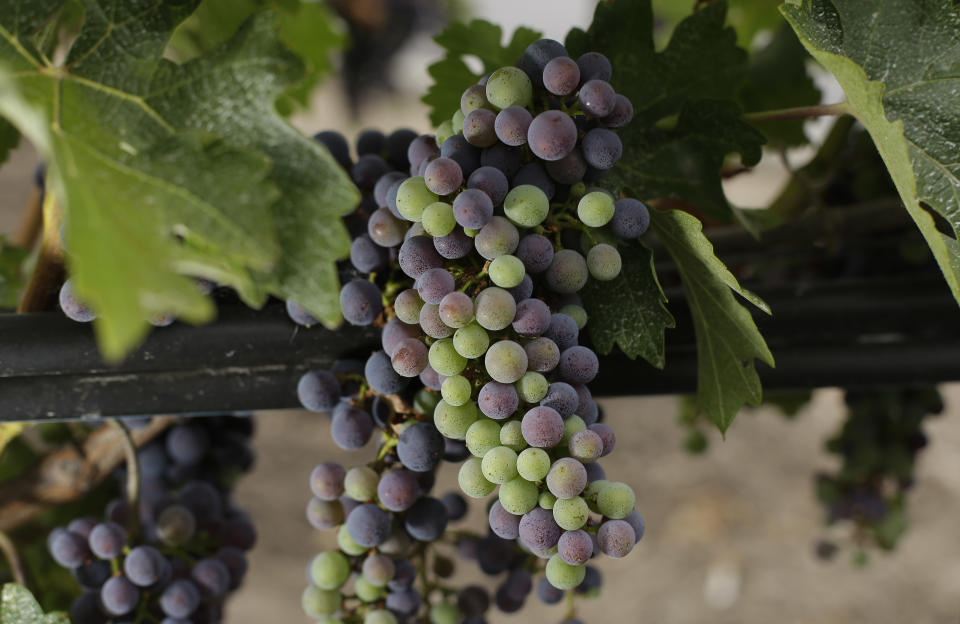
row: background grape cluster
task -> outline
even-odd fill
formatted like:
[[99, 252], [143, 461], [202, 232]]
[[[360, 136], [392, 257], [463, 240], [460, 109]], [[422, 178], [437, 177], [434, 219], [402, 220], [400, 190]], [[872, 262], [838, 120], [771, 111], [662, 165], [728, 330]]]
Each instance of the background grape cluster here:
[[[58, 564], [71, 570], [81, 590], [69, 613], [73, 624], [98, 624], [108, 622], [204, 623], [221, 621], [224, 601], [241, 584], [247, 569], [246, 552], [256, 543], [256, 530], [247, 515], [230, 503], [230, 491], [237, 476], [250, 469], [254, 459], [249, 443], [254, 423], [249, 417], [223, 415], [192, 418], [173, 427], [138, 451], [139, 499], [134, 506], [125, 496], [109, 503], [104, 518], [80, 517], [52, 531], [47, 539], [50, 553]], [[126, 467], [116, 471], [121, 484], [127, 482]]]
[[[381, 326], [382, 348], [363, 361], [342, 361], [331, 370], [311, 370], [299, 381], [298, 394], [306, 409], [331, 413], [331, 436], [339, 447], [353, 451], [379, 435], [379, 457], [366, 466], [319, 465], [312, 474], [308, 518], [316, 528], [337, 530], [338, 550], [319, 553], [309, 566], [304, 611], [323, 622], [360, 621], [370, 624], [412, 621], [425, 611], [432, 622], [480, 622], [492, 600], [484, 587], [456, 589], [429, 580], [424, 568], [428, 544], [443, 537], [448, 523], [463, 516], [467, 504], [458, 493], [432, 498], [433, 473], [441, 459], [461, 463], [457, 480], [464, 495], [482, 500], [498, 492], [488, 511], [490, 534], [456, 538], [461, 558], [476, 560], [485, 573], [507, 575], [492, 601], [502, 612], [518, 611], [536, 582], [540, 600], [558, 603], [567, 592], [591, 593], [600, 585], [600, 572], [586, 563], [599, 554], [624, 558], [643, 535], [644, 525], [629, 485], [608, 480], [597, 460], [614, 450], [615, 435], [604, 423], [587, 385], [600, 373], [597, 355], [579, 341], [588, 317], [576, 293], [591, 279], [613, 280], [621, 271], [618, 247], [646, 233], [648, 210], [639, 200], [615, 197], [594, 185], [619, 159], [622, 149], [615, 131], [632, 118], [632, 104], [610, 86], [611, 62], [593, 52], [571, 60], [560, 42], [544, 39], [531, 44], [515, 67], [500, 68], [463, 92], [460, 108], [431, 135], [366, 131], [357, 138], [355, 163], [346, 140], [335, 131], [317, 134], [366, 196], [346, 222], [354, 237], [349, 264], [342, 267], [341, 309], [349, 324]], [[294, 321], [307, 327], [317, 322], [291, 300], [287, 310]]]

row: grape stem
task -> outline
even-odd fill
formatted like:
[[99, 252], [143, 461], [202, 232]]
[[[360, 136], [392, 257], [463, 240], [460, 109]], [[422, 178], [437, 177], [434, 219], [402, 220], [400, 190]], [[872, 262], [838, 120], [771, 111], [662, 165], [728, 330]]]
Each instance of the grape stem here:
[[15, 545], [11, 538], [4, 532], [0, 530], [0, 549], [7, 561], [13, 575], [15, 582], [26, 587], [26, 576], [22, 562]]
[[576, 616], [576, 608], [575, 601], [576, 597], [575, 593], [571, 591], [572, 592], [567, 592], [566, 600], [567, 604], [567, 609], [565, 618], [569, 620], [573, 620]]
[[139, 530], [139, 508], [140, 472], [136, 446], [126, 425], [119, 419], [114, 418], [109, 420], [110, 424], [119, 430], [122, 436], [123, 448], [125, 456], [127, 472], [126, 487], [126, 493], [128, 509], [128, 531], [131, 537], [135, 538]]
[[824, 116], [837, 116], [850, 113], [850, 108], [847, 102], [841, 102], [837, 104], [796, 107], [748, 113], [743, 113], [742, 118], [747, 121], [760, 122], [812, 118]]
[[59, 287], [64, 277], [64, 259], [60, 236], [60, 228], [62, 221], [62, 215], [53, 192], [46, 192], [42, 205], [42, 233], [39, 251], [35, 266], [21, 296], [17, 312], [22, 313], [34, 312], [46, 310], [55, 302]]

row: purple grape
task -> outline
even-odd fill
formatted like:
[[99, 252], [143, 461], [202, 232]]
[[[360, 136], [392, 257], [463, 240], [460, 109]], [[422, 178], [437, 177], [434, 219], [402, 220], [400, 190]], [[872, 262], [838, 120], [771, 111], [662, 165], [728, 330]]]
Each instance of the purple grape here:
[[133, 548], [125, 557], [123, 563], [123, 570], [129, 581], [141, 587], [149, 587], [160, 579], [163, 555], [153, 547], [144, 545]]
[[460, 228], [456, 228], [449, 234], [442, 237], [434, 237], [433, 241], [435, 249], [443, 258], [450, 259], [460, 259], [469, 255], [473, 248], [473, 239], [468, 236]]
[[524, 145], [527, 141], [527, 132], [533, 117], [527, 109], [521, 106], [514, 105], [501, 110], [496, 116], [494, 127], [497, 138], [505, 144], [513, 147]]
[[88, 540], [92, 531], [99, 523], [97, 518], [90, 516], [84, 516], [73, 520], [67, 525], [66, 529], [72, 533], [79, 535]]
[[350, 254], [350, 262], [357, 270], [363, 273], [370, 273], [378, 271], [387, 266], [389, 260], [389, 256], [385, 248], [375, 243], [368, 235], [364, 234], [354, 239], [351, 245]]
[[121, 616], [133, 611], [140, 599], [140, 592], [126, 576], [114, 576], [104, 583], [100, 591], [100, 601], [103, 608], [109, 615]]
[[405, 511], [415, 503], [420, 494], [420, 490], [414, 473], [405, 469], [394, 469], [383, 474], [377, 486], [377, 494], [379, 502], [390, 511], [399, 512]]
[[602, 124], [610, 128], [622, 128], [629, 124], [634, 114], [634, 110], [632, 104], [628, 98], [621, 94], [616, 94], [614, 106], [612, 112], [601, 119]]
[[411, 236], [402, 243], [398, 256], [398, 261], [401, 268], [406, 275], [415, 279], [429, 269], [442, 267], [445, 261], [435, 250], [431, 236]]
[[310, 476], [310, 488], [313, 494], [322, 501], [335, 501], [343, 494], [344, 488], [345, 469], [340, 465], [333, 462], [325, 462], [315, 467]]
[[308, 522], [314, 527], [323, 530], [331, 529], [342, 523], [345, 518], [342, 505], [337, 501], [322, 501], [314, 496], [308, 503], [306, 511]]
[[565, 531], [560, 537], [558, 544], [558, 552], [563, 560], [567, 563], [573, 565], [581, 565], [587, 562], [593, 556], [593, 541], [588, 533], [582, 530]]
[[604, 470], [598, 462], [592, 462], [584, 465], [587, 475], [587, 479], [589, 483], [602, 480], [606, 480], [606, 475]]
[[488, 148], [482, 150], [480, 157], [480, 165], [493, 167], [501, 171], [506, 177], [511, 178], [517, 173], [524, 163], [524, 154], [523, 150], [516, 149], [499, 142]]
[[420, 311], [420, 326], [425, 334], [433, 338], [445, 338], [453, 335], [454, 329], [445, 324], [439, 314], [439, 305], [433, 304], [424, 304]]
[[384, 134], [378, 130], [374, 129], [365, 129], [356, 137], [356, 150], [359, 155], [372, 154], [380, 154], [384, 149], [386, 138]]
[[516, 539], [519, 535], [519, 528], [521, 520], [521, 516], [514, 515], [506, 511], [502, 506], [499, 500], [496, 500], [490, 508], [488, 515], [488, 522], [492, 532], [501, 538], [511, 540]]
[[515, 254], [523, 263], [527, 273], [534, 274], [542, 273], [549, 267], [553, 259], [554, 253], [554, 249], [552, 244], [545, 236], [538, 234], [528, 234], [519, 241]]
[[392, 215], [399, 220], [406, 221], [399, 211], [396, 202], [399, 189], [408, 176], [404, 176], [404, 178], [396, 180], [388, 189], [385, 196], [386, 200], [387, 208]]
[[562, 530], [556, 522], [551, 511], [539, 507], [535, 507], [521, 518], [519, 525], [519, 539], [530, 548], [537, 551], [544, 551], [556, 546], [561, 536]]
[[391, 528], [391, 519], [390, 514], [374, 504], [370, 503], [358, 506], [350, 512], [346, 522], [347, 531], [354, 542], [365, 547], [374, 547], [384, 542], [389, 536]]
[[111, 559], [121, 555], [127, 538], [125, 529], [117, 523], [108, 521], [104, 523], [98, 524], [92, 529], [88, 538], [89, 547], [93, 554], [101, 559]]
[[348, 142], [340, 132], [328, 130], [316, 134], [312, 137], [327, 149], [336, 162], [345, 170], [350, 170], [352, 163]]
[[535, 186], [541, 189], [549, 199], [553, 199], [556, 192], [556, 187], [554, 182], [549, 176], [541, 163], [534, 161], [523, 166], [513, 178], [512, 184], [515, 187], [526, 184]]
[[611, 85], [607, 81], [596, 79], [592, 79], [585, 82], [581, 88], [578, 95], [579, 101], [582, 109], [592, 116], [601, 118], [607, 116], [613, 111], [616, 93]]
[[529, 274], [525, 274], [519, 285], [507, 289], [507, 291], [513, 298], [516, 303], [518, 303], [531, 297], [533, 293], [533, 281]]
[[646, 206], [638, 200], [631, 198], [623, 198], [616, 201], [614, 214], [610, 222], [611, 231], [619, 238], [628, 240], [637, 238], [645, 233], [649, 227], [650, 215]]
[[352, 280], [341, 289], [340, 296], [340, 303], [343, 316], [349, 323], [359, 326], [371, 325], [383, 310], [381, 293], [377, 285], [367, 280], [357, 278]]
[[200, 606], [200, 591], [192, 581], [185, 579], [179, 579], [172, 582], [163, 592], [160, 597], [160, 606], [164, 613], [171, 618], [186, 619]]
[[385, 174], [378, 179], [374, 187], [373, 194], [374, 200], [377, 206], [384, 209], [388, 206], [387, 199], [387, 192], [394, 183], [404, 180], [407, 176], [403, 173], [398, 171], [392, 171]]
[[465, 117], [462, 126], [463, 135], [470, 144], [480, 148], [484, 148], [489, 147], [497, 143], [497, 135], [495, 129], [495, 123], [497, 115], [491, 111], [486, 109], [476, 109], [469, 112]]
[[506, 384], [494, 381], [489, 381], [480, 389], [477, 400], [478, 406], [481, 412], [490, 418], [497, 420], [506, 419], [516, 411], [519, 405], [519, 397], [515, 388], [512, 384]]
[[72, 570], [73, 576], [82, 588], [89, 591], [100, 589], [105, 581], [111, 576], [111, 566], [107, 561], [101, 560], [96, 560], [83, 564], [79, 567]]
[[580, 82], [580, 70], [577, 63], [568, 57], [564, 56], [551, 59], [544, 68], [542, 76], [544, 86], [551, 94], [565, 96], [575, 92]]
[[437, 373], [433, 368], [428, 365], [426, 369], [420, 374], [419, 378], [426, 388], [436, 391], [440, 391], [442, 384], [444, 378]]
[[168, 432], [165, 441], [165, 446], [167, 453], [174, 462], [183, 465], [195, 465], [203, 458], [210, 446], [209, 435], [206, 430], [198, 426], [190, 424], [176, 426]]
[[440, 318], [445, 325], [458, 328], [467, 325], [474, 318], [474, 304], [472, 299], [466, 294], [462, 292], [456, 291], [451, 292], [444, 296], [439, 303], [438, 312]]
[[235, 588], [240, 585], [248, 569], [248, 563], [244, 551], [238, 548], [230, 546], [226, 546], [219, 549], [215, 556], [224, 563], [230, 574], [230, 587]]
[[368, 359], [364, 368], [364, 375], [371, 388], [376, 392], [382, 394], [396, 394], [405, 389], [409, 381], [397, 374], [393, 369], [390, 357], [384, 351], [375, 351]]
[[192, 481], [183, 486], [178, 496], [179, 502], [185, 506], [193, 512], [198, 522], [205, 523], [219, 521], [223, 515], [223, 502], [220, 493], [211, 483], [204, 481]]
[[459, 225], [466, 228], [479, 229], [483, 227], [490, 221], [493, 214], [494, 205], [489, 195], [478, 189], [467, 189], [459, 194], [454, 200], [452, 205], [455, 219]]
[[579, 404], [579, 398], [577, 392], [571, 385], [564, 382], [553, 382], [549, 387], [546, 396], [541, 401], [539, 405], [554, 408], [564, 419], [574, 414]]
[[612, 168], [620, 159], [622, 155], [622, 144], [618, 136], [613, 132], [604, 128], [594, 128], [585, 135], [582, 142], [583, 156], [589, 165], [600, 170], [607, 170]]
[[527, 355], [529, 370], [544, 373], [554, 370], [559, 361], [560, 351], [554, 342], [548, 338], [540, 337], [524, 344], [524, 349]]
[[423, 272], [417, 279], [416, 286], [417, 290], [421, 297], [426, 303], [431, 304], [438, 305], [444, 296], [454, 291], [456, 284], [454, 278], [447, 270], [440, 268], [432, 268]]
[[359, 157], [357, 161], [352, 167], [350, 171], [351, 177], [359, 189], [366, 191], [372, 191], [376, 183], [379, 179], [390, 171], [390, 167], [384, 159], [378, 155], [374, 154], [364, 154]]
[[549, 407], [541, 406], [536, 406], [527, 411], [521, 422], [521, 429], [524, 440], [533, 447], [542, 448], [551, 448], [559, 443], [563, 436], [563, 419], [557, 411]]
[[368, 412], [360, 408], [343, 402], [335, 411], [331, 423], [331, 436], [335, 444], [340, 448], [346, 450], [357, 450], [363, 447], [370, 439], [374, 427], [372, 419]]
[[568, 155], [575, 148], [577, 141], [577, 128], [571, 117], [562, 111], [550, 110], [539, 114], [530, 124], [528, 132], [528, 141], [531, 151], [538, 157], [547, 161], [557, 161]]
[[400, 375], [404, 377], [417, 377], [426, 367], [428, 363], [428, 350], [425, 344], [418, 338], [408, 338], [401, 341], [395, 350], [391, 360], [394, 370]]
[[206, 558], [196, 562], [191, 571], [191, 578], [199, 589], [202, 595], [209, 598], [219, 598], [226, 594], [230, 584], [230, 573], [226, 565], [220, 560], [216, 558]]
[[591, 349], [581, 346], [573, 346], [562, 351], [558, 367], [558, 371], [562, 379], [572, 384], [587, 384], [595, 378], [599, 369], [599, 361], [596, 355]]
[[462, 171], [460, 166], [454, 159], [441, 157], [433, 160], [428, 164], [424, 172], [424, 178], [427, 188], [438, 195], [447, 195], [452, 193], [459, 189], [464, 180]]
[[575, 184], [584, 179], [588, 169], [588, 165], [579, 149], [573, 149], [569, 154], [558, 160], [544, 163], [547, 172], [554, 180], [561, 184]]
[[623, 519], [630, 524], [634, 531], [636, 541], [640, 541], [644, 535], [645, 529], [645, 524], [640, 512], [635, 509]]
[[300, 326], [311, 327], [317, 324], [318, 320], [313, 316], [304, 308], [302, 306], [291, 300], [287, 300], [285, 305], [288, 317]]
[[418, 136], [416, 132], [407, 128], [403, 128], [395, 131], [388, 135], [386, 139], [385, 146], [388, 160], [398, 169], [406, 169], [409, 165], [409, 160], [407, 156], [408, 148], [412, 141]]
[[87, 540], [75, 533], [61, 529], [52, 534], [48, 544], [50, 552], [56, 562], [61, 566], [67, 568], [78, 568], [89, 557], [90, 553]]
[[573, 458], [565, 457], [555, 461], [548, 474], [546, 480], [547, 486], [550, 492], [559, 498], [571, 498], [580, 494], [587, 485], [586, 470], [581, 462]]
[[432, 470], [439, 463], [443, 448], [443, 438], [431, 422], [419, 422], [410, 426], [400, 434], [397, 445], [397, 454], [402, 464], [411, 471], [418, 472], [426, 472]]
[[599, 52], [588, 52], [578, 57], [577, 62], [581, 76], [581, 80], [585, 82], [592, 80], [599, 80], [609, 82], [612, 76], [612, 66], [608, 58]]
[[526, 299], [518, 303], [512, 325], [513, 329], [520, 335], [530, 337], [542, 335], [549, 328], [551, 321], [551, 313], [549, 307], [542, 301], [538, 299]]
[[606, 555], [615, 558], [622, 558], [629, 554], [636, 542], [635, 532], [630, 523], [623, 520], [606, 520], [600, 526], [597, 535], [601, 551]]
[[526, 49], [516, 65], [528, 75], [535, 88], [543, 88], [543, 71], [547, 64], [554, 58], [568, 55], [566, 48], [559, 41], [544, 38], [531, 43]]
[[460, 165], [463, 176], [468, 178], [481, 164], [481, 157], [478, 148], [470, 144], [462, 134], [455, 134], [445, 140], [440, 150], [440, 156], [452, 159]]
[[544, 577], [538, 582], [537, 591], [537, 595], [541, 602], [548, 605], [556, 604], [563, 600], [565, 594], [564, 591], [556, 588]]
[[615, 446], [615, 435], [612, 429], [607, 425], [600, 423], [596, 423], [589, 425], [588, 429], [598, 435], [602, 441], [603, 447], [600, 457], [608, 455], [612, 452]]
[[457, 605], [462, 615], [467, 618], [482, 616], [489, 608], [490, 604], [489, 594], [486, 589], [477, 585], [470, 585], [463, 588], [458, 592], [457, 599]]
[[417, 137], [410, 142], [407, 151], [407, 156], [410, 166], [419, 166], [421, 162], [440, 155], [439, 149], [436, 143], [436, 139], [434, 135], [425, 134]]
[[466, 515], [468, 508], [466, 500], [459, 493], [453, 492], [449, 492], [440, 499], [447, 511], [447, 516], [450, 521], [456, 521], [461, 519]]
[[509, 190], [509, 183], [506, 176], [500, 170], [493, 167], [478, 167], [469, 177], [467, 184], [469, 189], [476, 189], [481, 191], [488, 195], [494, 206], [501, 205]]
[[418, 591], [410, 588], [389, 592], [384, 603], [388, 610], [400, 616], [411, 616], [418, 612], [422, 604], [422, 599]]
[[381, 334], [381, 344], [385, 353], [392, 357], [398, 345], [407, 338], [419, 338], [421, 334], [419, 326], [405, 323], [396, 318], [389, 321], [384, 327]]
[[424, 542], [436, 541], [444, 532], [448, 521], [446, 509], [440, 501], [434, 498], [424, 497], [419, 500], [407, 511], [404, 525], [407, 532], [413, 539]]
[[297, 397], [300, 401], [300, 405], [312, 412], [328, 412], [337, 406], [340, 401], [340, 383], [335, 375], [328, 370], [318, 369], [304, 373], [297, 385]]

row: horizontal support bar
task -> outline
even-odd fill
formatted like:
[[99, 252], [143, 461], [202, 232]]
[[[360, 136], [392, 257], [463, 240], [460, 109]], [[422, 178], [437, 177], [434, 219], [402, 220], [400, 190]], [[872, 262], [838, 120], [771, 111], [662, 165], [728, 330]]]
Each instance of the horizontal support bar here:
[[[98, 354], [91, 327], [69, 321], [58, 314], [0, 315], [0, 420], [74, 419], [120, 415], [297, 408], [296, 383], [305, 370], [329, 366], [346, 356], [364, 358], [379, 345], [379, 332], [376, 328], [303, 329], [290, 322], [280, 302], [273, 302], [260, 311], [250, 310], [229, 297], [218, 298], [219, 318], [215, 323], [199, 328], [179, 323], [153, 331], [140, 348], [119, 365], [105, 364]], [[772, 306], [773, 318], [754, 310], [754, 316], [777, 361], [776, 370], [757, 364], [766, 389], [793, 389], [829, 386], [862, 386], [960, 380], [960, 328], [957, 305], [939, 275], [925, 274], [911, 277], [840, 281], [796, 287], [754, 288]], [[677, 329], [667, 331], [666, 369], [660, 372], [642, 360], [630, 360], [618, 352], [601, 358], [601, 374], [590, 386], [597, 396], [695, 392], [697, 381], [696, 340], [687, 302], [681, 291], [671, 292], [669, 308], [677, 319]]]

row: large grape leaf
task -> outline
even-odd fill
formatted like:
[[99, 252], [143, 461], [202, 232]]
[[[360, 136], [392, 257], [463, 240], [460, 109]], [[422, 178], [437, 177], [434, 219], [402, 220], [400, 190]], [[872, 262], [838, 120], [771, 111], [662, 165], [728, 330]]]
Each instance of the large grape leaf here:
[[616, 343], [626, 355], [632, 358], [640, 356], [658, 368], [664, 368], [664, 329], [675, 327], [675, 320], [665, 306], [666, 299], [656, 277], [653, 261], [653, 253], [644, 245], [620, 247], [623, 266], [620, 276], [610, 281], [590, 280], [580, 293], [589, 318], [588, 327], [594, 346], [603, 353], [609, 353]]
[[428, 72], [434, 81], [421, 100], [430, 108], [430, 121], [436, 125], [449, 118], [460, 106], [460, 99], [463, 91], [478, 80], [482, 74], [475, 74], [462, 59], [467, 56], [477, 57], [482, 63], [484, 73], [493, 71], [500, 67], [514, 65], [528, 45], [541, 37], [541, 33], [525, 27], [517, 28], [507, 46], [502, 45], [502, 31], [500, 27], [484, 20], [475, 19], [468, 23], [454, 22], [435, 37], [435, 41], [446, 50], [444, 58], [428, 67]]
[[752, 165], [759, 159], [764, 138], [739, 118], [739, 108], [734, 103], [747, 71], [747, 53], [737, 46], [734, 30], [725, 26], [726, 2], [719, 1], [701, 7], [677, 25], [666, 48], [658, 52], [654, 47], [653, 22], [650, 0], [616, 0], [598, 3], [592, 24], [587, 31], [575, 29], [570, 32], [565, 43], [573, 56], [593, 49], [610, 57], [614, 70], [611, 84], [633, 102], [636, 117], [620, 134], [624, 147], [621, 161], [604, 182], [643, 198], [675, 198], [693, 202], [698, 208], [714, 218], [729, 220], [732, 214], [721, 187], [720, 171], [724, 158], [731, 153], [740, 153], [745, 164]]
[[[837, 78], [846, 95], [848, 107], [869, 132], [908, 211], [926, 239], [955, 297], [960, 301], [960, 160], [960, 7], [948, 0], [791, 0], [781, 10], [810, 53]], [[953, 235], [940, 233], [928, 209], [944, 219]]]
[[0, 166], [6, 161], [10, 153], [18, 144], [20, 137], [19, 131], [10, 123], [0, 117]]
[[44, 614], [39, 604], [27, 588], [14, 583], [8, 583], [3, 585], [0, 591], [0, 621], [4, 624], [70, 624], [70, 620], [65, 613], [59, 612]]
[[116, 359], [143, 337], [149, 316], [166, 312], [194, 322], [211, 318], [213, 306], [181, 272], [185, 270], [235, 287], [254, 305], [263, 303], [266, 292], [297, 299], [319, 318], [331, 324], [339, 320], [335, 260], [347, 253], [349, 240], [337, 217], [353, 209], [358, 193], [326, 151], [288, 126], [273, 110], [273, 100], [303, 74], [299, 61], [278, 42], [270, 14], [256, 15], [224, 45], [181, 66], [162, 58], [171, 32], [197, 5], [196, 0], [168, 4], [144, 0], [119, 3], [85, 0], [85, 21], [62, 66], [55, 66], [35, 45], [36, 35], [63, 4], [57, 0], [0, 0], [0, 60], [13, 68], [11, 85], [44, 121], [40, 128], [21, 107], [2, 111], [48, 155], [54, 192], [66, 208], [66, 245], [77, 290], [99, 314], [97, 326], [101, 347], [106, 356]]
[[698, 376], [696, 405], [722, 432], [727, 429], [744, 403], [758, 405], [762, 398], [762, 391], [754, 360], [759, 359], [773, 367], [774, 359], [750, 314], [733, 296], [734, 291], [765, 312], [770, 313], [768, 306], [754, 294], [740, 286], [737, 280], [715, 255], [711, 244], [703, 234], [700, 222], [689, 214], [678, 210], [660, 211], [651, 212], [651, 226], [676, 263], [690, 307], [698, 350]]

